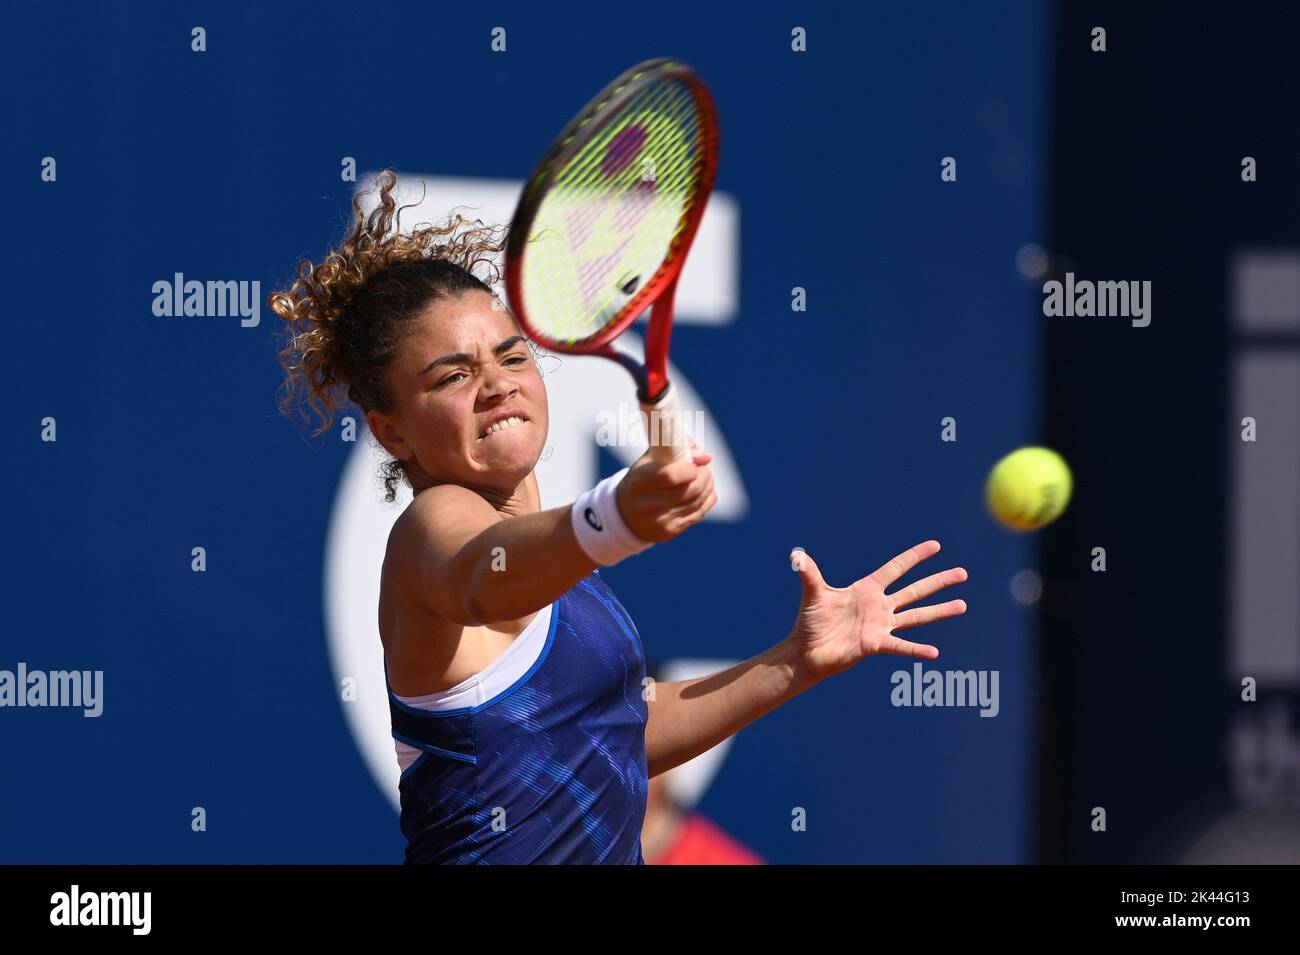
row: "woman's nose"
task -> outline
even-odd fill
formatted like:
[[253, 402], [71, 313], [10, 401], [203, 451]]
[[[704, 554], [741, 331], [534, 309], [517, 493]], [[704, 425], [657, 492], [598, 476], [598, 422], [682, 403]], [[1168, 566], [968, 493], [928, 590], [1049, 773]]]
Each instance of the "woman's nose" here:
[[494, 365], [485, 371], [480, 395], [485, 398], [495, 397], [499, 395], [511, 395], [518, 391], [517, 382], [513, 381], [504, 369]]

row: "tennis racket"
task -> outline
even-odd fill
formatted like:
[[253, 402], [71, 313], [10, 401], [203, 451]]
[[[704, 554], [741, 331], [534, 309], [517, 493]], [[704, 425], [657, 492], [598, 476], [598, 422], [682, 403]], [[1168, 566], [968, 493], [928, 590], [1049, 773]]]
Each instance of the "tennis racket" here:
[[[711, 95], [692, 69], [672, 59], [653, 59], [637, 65], [614, 80], [573, 119], [545, 153], [523, 189], [507, 238], [505, 272], [509, 302], [522, 329], [540, 345], [558, 352], [599, 355], [621, 363], [634, 377], [653, 456], [662, 462], [687, 456], [680, 409], [666, 371], [676, 286], [712, 188], [717, 165], [718, 129]], [[651, 315], [642, 361], [615, 348], [613, 342], [650, 307]]]

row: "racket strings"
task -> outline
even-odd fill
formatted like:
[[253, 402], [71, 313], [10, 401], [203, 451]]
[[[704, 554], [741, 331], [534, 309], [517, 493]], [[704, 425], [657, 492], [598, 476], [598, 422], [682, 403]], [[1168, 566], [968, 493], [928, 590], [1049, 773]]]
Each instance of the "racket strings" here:
[[626, 309], [670, 256], [698, 194], [703, 133], [699, 109], [693, 91], [681, 81], [667, 79], [651, 83], [619, 108], [557, 172], [535, 215], [525, 255], [523, 292], [530, 321], [554, 342], [576, 343], [592, 336], [624, 316]]
[[[651, 158], [655, 158], [653, 147], [663, 151], [656, 160], [656, 165], [662, 162], [666, 165], [675, 159], [679, 162], [683, 154], [694, 154], [699, 134], [697, 108], [693, 93], [683, 84], [676, 81], [661, 81], [648, 88], [623, 107], [617, 120], [608, 126], [569, 162], [556, 181], [586, 182], [607, 171], [594, 168], [608, 158], [607, 151], [616, 139], [635, 122], [644, 122], [656, 135], [646, 145]], [[628, 163], [632, 178], [641, 179], [643, 165]], [[674, 127], [684, 135], [673, 137]], [[690, 173], [689, 166], [682, 171]]]

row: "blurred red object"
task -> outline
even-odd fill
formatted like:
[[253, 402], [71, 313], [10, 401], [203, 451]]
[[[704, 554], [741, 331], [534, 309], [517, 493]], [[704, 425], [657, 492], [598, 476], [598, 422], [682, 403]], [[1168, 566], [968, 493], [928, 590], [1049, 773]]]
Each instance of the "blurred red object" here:
[[649, 865], [764, 865], [764, 860], [728, 835], [702, 815], [691, 812], [684, 816], [671, 844], [655, 858], [646, 860]]

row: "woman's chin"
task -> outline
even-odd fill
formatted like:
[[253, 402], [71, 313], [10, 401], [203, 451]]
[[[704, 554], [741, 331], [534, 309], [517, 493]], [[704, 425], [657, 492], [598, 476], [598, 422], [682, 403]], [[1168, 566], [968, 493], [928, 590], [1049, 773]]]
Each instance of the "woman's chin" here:
[[480, 454], [477, 459], [480, 468], [491, 474], [504, 478], [521, 480], [534, 470], [541, 456], [541, 449], [525, 448], [504, 449], [497, 449], [491, 454]]

